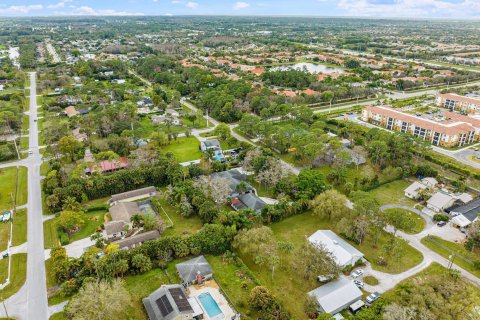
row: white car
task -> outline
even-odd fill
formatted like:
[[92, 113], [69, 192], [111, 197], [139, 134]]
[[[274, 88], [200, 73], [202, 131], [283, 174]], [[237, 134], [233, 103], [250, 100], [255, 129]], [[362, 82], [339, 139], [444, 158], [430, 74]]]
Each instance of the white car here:
[[31, 154], [29, 155], [33, 154], [33, 151], [32, 150], [28, 150], [28, 154]]
[[376, 292], [373, 293], [368, 296], [367, 295], [366, 301], [370, 304], [371, 304], [377, 300], [380, 296], [380, 293]]
[[360, 289], [363, 289], [364, 287], [364, 283], [361, 281], [357, 280], [353, 280], [354, 284]]
[[353, 278], [357, 278], [363, 275], [364, 273], [365, 272], [361, 269], [358, 269], [356, 270], [351, 273], [351, 275]]

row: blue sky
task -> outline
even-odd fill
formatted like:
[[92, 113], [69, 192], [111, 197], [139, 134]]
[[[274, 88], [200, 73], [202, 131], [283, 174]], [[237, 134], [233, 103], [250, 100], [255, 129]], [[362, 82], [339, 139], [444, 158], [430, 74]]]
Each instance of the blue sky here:
[[480, 19], [480, 0], [238, 0], [99, 0], [0, 0], [0, 16], [70, 15], [291, 15], [387, 17], [443, 18], [473, 18]]

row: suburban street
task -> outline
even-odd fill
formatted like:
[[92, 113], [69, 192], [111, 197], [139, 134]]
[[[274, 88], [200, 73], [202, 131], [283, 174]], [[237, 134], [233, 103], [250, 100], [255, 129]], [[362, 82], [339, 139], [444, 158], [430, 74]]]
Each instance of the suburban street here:
[[[15, 294], [4, 302], [10, 318], [13, 316], [19, 319], [32, 319], [45, 320], [49, 318], [48, 309], [46, 285], [45, 264], [43, 229], [43, 221], [42, 202], [40, 180], [40, 166], [42, 162], [42, 156], [39, 151], [38, 139], [37, 108], [36, 83], [36, 72], [30, 73], [30, 102], [29, 119], [30, 123], [29, 136], [29, 145], [32, 152], [27, 159], [16, 162], [9, 163], [8, 166], [14, 166], [18, 164], [25, 165], [28, 169], [28, 201], [27, 208], [28, 212], [27, 239], [27, 273], [25, 285]], [[0, 317], [6, 317], [5, 310], [0, 307]]]

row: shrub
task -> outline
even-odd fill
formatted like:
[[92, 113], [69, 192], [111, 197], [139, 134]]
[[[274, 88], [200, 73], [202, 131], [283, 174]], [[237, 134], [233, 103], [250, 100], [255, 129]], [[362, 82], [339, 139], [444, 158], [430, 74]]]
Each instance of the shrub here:
[[449, 220], [449, 216], [445, 214], [439, 213], [438, 213], [433, 216], [433, 220], [439, 222], [439, 221], [443, 221], [447, 222]]

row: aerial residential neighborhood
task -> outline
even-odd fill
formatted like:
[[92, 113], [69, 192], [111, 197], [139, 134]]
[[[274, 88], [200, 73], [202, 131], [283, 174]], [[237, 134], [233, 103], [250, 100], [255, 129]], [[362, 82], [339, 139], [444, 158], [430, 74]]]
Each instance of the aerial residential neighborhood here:
[[0, 6], [0, 319], [37, 320], [188, 320], [192, 319], [323, 320], [480, 320], [480, 9], [473, 0], [402, 1], [347, 0], [337, 1], [178, 1], [4, 0]]

